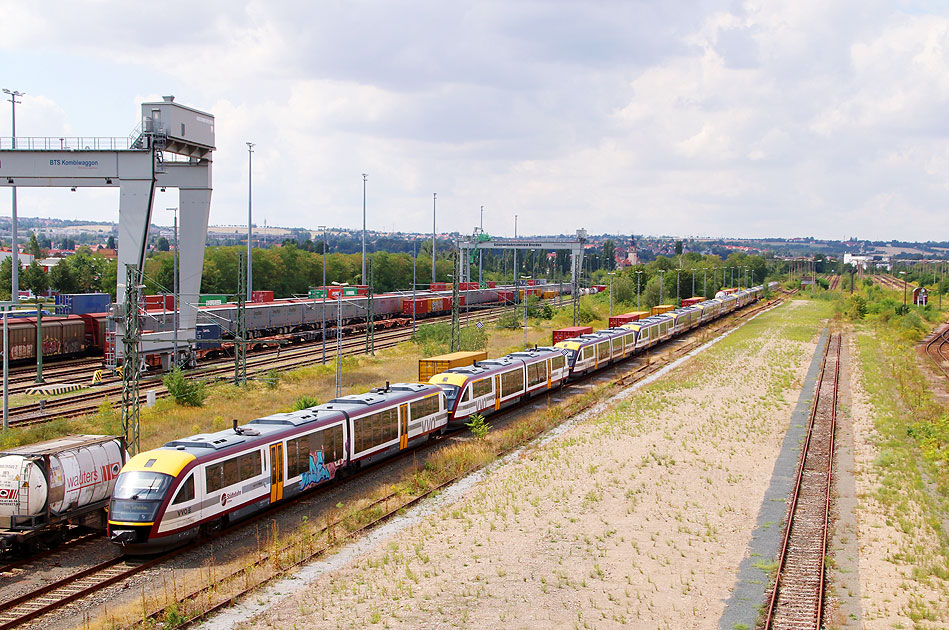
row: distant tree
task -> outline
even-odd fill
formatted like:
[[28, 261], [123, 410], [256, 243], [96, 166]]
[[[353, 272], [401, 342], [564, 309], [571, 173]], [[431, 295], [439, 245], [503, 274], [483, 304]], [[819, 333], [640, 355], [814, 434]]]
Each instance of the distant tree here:
[[49, 281], [48, 276], [35, 259], [21, 274], [20, 285], [32, 291], [34, 295], [39, 295], [45, 293], [49, 286]]
[[67, 259], [63, 259], [56, 265], [51, 268], [49, 274], [49, 283], [52, 288], [62, 293], [73, 293], [78, 291], [78, 282], [70, 264]]
[[114, 235], [110, 235], [107, 240], [106, 244], [106, 248], [111, 249], [115, 249], [116, 247], [116, 243]]
[[170, 246], [169, 242], [166, 238], [162, 236], [157, 239], [156, 246], [157, 251], [170, 251]]
[[32, 255], [36, 259], [40, 259], [44, 257], [44, 256], [36, 236], [33, 232], [30, 232], [29, 240], [27, 247], [27, 252]]
[[12, 257], [6, 257], [0, 263], [0, 299], [5, 300], [10, 300], [12, 292], [11, 290], [12, 280]]
[[603, 245], [603, 269], [612, 270], [615, 268], [615, 242], [611, 239], [607, 239]]
[[675, 242], [675, 255], [680, 256], [683, 252], [683, 241], [679, 240], [678, 240], [676, 241]]

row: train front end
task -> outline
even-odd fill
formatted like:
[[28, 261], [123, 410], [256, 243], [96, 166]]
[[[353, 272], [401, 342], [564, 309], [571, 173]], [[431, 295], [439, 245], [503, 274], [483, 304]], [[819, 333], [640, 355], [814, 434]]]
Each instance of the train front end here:
[[121, 547], [124, 553], [135, 554], [160, 552], [180, 544], [183, 539], [193, 536], [196, 532], [181, 532], [171, 535], [164, 532], [159, 536], [161, 519], [171, 491], [178, 485], [174, 482], [195, 458], [193, 454], [171, 449], [158, 449], [138, 454], [129, 460], [121, 470], [113, 491], [109, 507], [108, 529], [110, 542]]

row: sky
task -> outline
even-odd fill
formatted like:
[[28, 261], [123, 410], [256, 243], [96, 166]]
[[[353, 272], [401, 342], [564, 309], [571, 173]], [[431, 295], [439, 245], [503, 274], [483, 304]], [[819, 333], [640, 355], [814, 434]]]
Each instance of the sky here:
[[[792, 2], [664, 1], [464, 1], [326, 0], [161, 2], [0, 0], [5, 35], [0, 40], [0, 87], [26, 92], [17, 108], [17, 136], [127, 136], [138, 123], [142, 104], [172, 93], [178, 102], [216, 116], [211, 224], [247, 224], [248, 141], [256, 143], [253, 159], [254, 223], [290, 227], [361, 227], [364, 172], [368, 229], [431, 232], [434, 192], [437, 230], [470, 233], [484, 215], [484, 231], [500, 236], [519, 236], [575, 232], [688, 236], [860, 238], [879, 240], [945, 240], [949, 172], [949, 3], [860, 0], [796, 0]], [[19, 189], [19, 215], [118, 220], [118, 192], [110, 189]], [[169, 225], [178, 196], [171, 190], [156, 197], [154, 223]], [[11, 136], [10, 103], [0, 103], [0, 136]], [[0, 192], [0, 213], [10, 213], [10, 194]]]

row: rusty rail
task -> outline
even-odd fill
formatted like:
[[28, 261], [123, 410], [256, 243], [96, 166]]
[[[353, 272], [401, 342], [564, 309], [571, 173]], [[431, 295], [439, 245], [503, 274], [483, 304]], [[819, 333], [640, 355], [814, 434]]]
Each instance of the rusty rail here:
[[765, 630], [820, 628], [823, 610], [825, 559], [827, 546], [836, 420], [841, 334], [833, 334], [825, 347], [819, 377], [791, 500], [774, 582], [766, 614], [759, 626]]

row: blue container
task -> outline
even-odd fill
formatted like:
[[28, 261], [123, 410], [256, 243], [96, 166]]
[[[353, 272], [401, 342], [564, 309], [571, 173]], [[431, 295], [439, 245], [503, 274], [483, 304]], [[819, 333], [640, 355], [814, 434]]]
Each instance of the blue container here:
[[195, 347], [200, 350], [207, 350], [219, 348], [221, 345], [221, 335], [222, 333], [220, 324], [196, 324], [196, 337], [197, 341]]
[[84, 293], [80, 294], [61, 294], [56, 296], [56, 304], [62, 307], [58, 309], [59, 314], [66, 315], [73, 314], [78, 315], [92, 313], [99, 313], [108, 312], [111, 302], [111, 296], [106, 293]]

